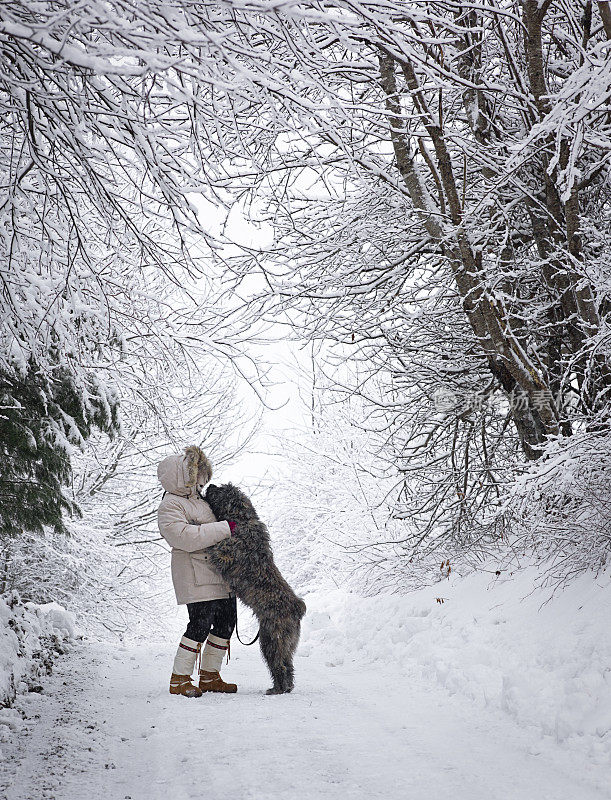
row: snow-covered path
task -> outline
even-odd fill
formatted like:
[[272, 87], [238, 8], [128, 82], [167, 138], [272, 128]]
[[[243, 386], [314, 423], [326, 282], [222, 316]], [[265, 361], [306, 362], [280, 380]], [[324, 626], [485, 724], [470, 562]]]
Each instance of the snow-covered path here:
[[451, 696], [437, 685], [402, 677], [395, 670], [361, 671], [352, 664], [334, 667], [312, 657], [297, 657], [297, 688], [291, 696], [266, 697], [262, 692], [269, 682], [257, 648], [238, 646], [224, 677], [239, 682], [240, 690], [236, 696], [205, 696], [196, 701], [169, 695], [166, 690], [174, 643], [125, 648], [88, 642], [75, 645], [45, 685], [44, 693], [26, 695], [21, 700], [28, 724], [0, 770], [0, 796], [9, 800], [144, 800], [200, 798], [207, 800], [353, 799], [469, 800], [600, 800], [610, 796], [598, 776], [585, 774], [559, 754], [537, 753], [525, 731], [492, 710], [478, 710], [463, 696]]

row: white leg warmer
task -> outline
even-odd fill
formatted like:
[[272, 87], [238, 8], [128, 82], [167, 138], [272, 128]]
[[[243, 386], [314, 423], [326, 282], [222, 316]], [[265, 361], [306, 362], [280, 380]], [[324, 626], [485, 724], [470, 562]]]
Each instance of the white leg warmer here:
[[175, 658], [173, 668], [173, 673], [179, 675], [191, 675], [193, 671], [199, 648], [199, 643], [183, 636], [179, 645]]
[[209, 671], [220, 672], [223, 659], [227, 652], [229, 644], [229, 640], [218, 637], [210, 633], [203, 649], [200, 668], [205, 671]]

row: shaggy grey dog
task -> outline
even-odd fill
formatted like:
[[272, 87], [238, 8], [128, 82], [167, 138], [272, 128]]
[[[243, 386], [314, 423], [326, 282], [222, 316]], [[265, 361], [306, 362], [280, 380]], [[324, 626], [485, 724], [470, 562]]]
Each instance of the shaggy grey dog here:
[[205, 498], [217, 519], [233, 520], [237, 523], [232, 536], [207, 549], [212, 565], [230, 585], [240, 600], [251, 608], [258, 620], [260, 628], [260, 647], [273, 679], [273, 685], [266, 694], [279, 694], [289, 692], [294, 688], [293, 656], [299, 640], [301, 620], [307, 610], [304, 601], [297, 596], [280, 573], [274, 562], [268, 530], [260, 520], [249, 498], [233, 484], [217, 486], [211, 484], [206, 491]]

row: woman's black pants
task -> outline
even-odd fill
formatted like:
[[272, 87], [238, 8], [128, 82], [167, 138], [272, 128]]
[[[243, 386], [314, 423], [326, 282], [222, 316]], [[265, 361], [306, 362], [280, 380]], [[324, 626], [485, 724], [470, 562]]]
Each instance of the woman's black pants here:
[[230, 639], [236, 624], [237, 612], [236, 597], [191, 603], [187, 604], [189, 620], [185, 633], [186, 637], [194, 641], [203, 642], [207, 639], [209, 633], [224, 639]]

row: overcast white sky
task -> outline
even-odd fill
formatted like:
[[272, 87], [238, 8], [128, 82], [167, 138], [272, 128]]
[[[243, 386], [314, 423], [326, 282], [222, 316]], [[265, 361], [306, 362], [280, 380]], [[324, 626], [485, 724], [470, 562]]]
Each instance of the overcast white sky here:
[[[249, 346], [249, 355], [260, 363], [264, 362], [271, 366], [267, 377], [271, 384], [265, 392], [266, 407], [260, 402], [255, 393], [245, 385], [240, 386], [238, 391], [247, 413], [262, 415], [260, 430], [246, 452], [231, 466], [224, 467], [217, 477], [224, 482], [228, 480], [253, 489], [259, 481], [275, 477], [287, 468], [287, 460], [279, 453], [289, 446], [290, 437], [295, 435], [295, 429], [303, 428], [308, 422], [308, 407], [300, 398], [300, 393], [307, 399], [312, 388], [309, 378], [311, 367], [309, 344], [287, 340], [287, 327], [278, 325], [277, 330], [270, 332], [272, 342]], [[235, 204], [229, 213], [196, 195], [192, 200], [200, 209], [200, 220], [212, 234], [221, 235], [237, 243], [264, 248], [273, 238], [273, 230], [269, 225], [255, 226], [243, 215], [239, 204]]]

